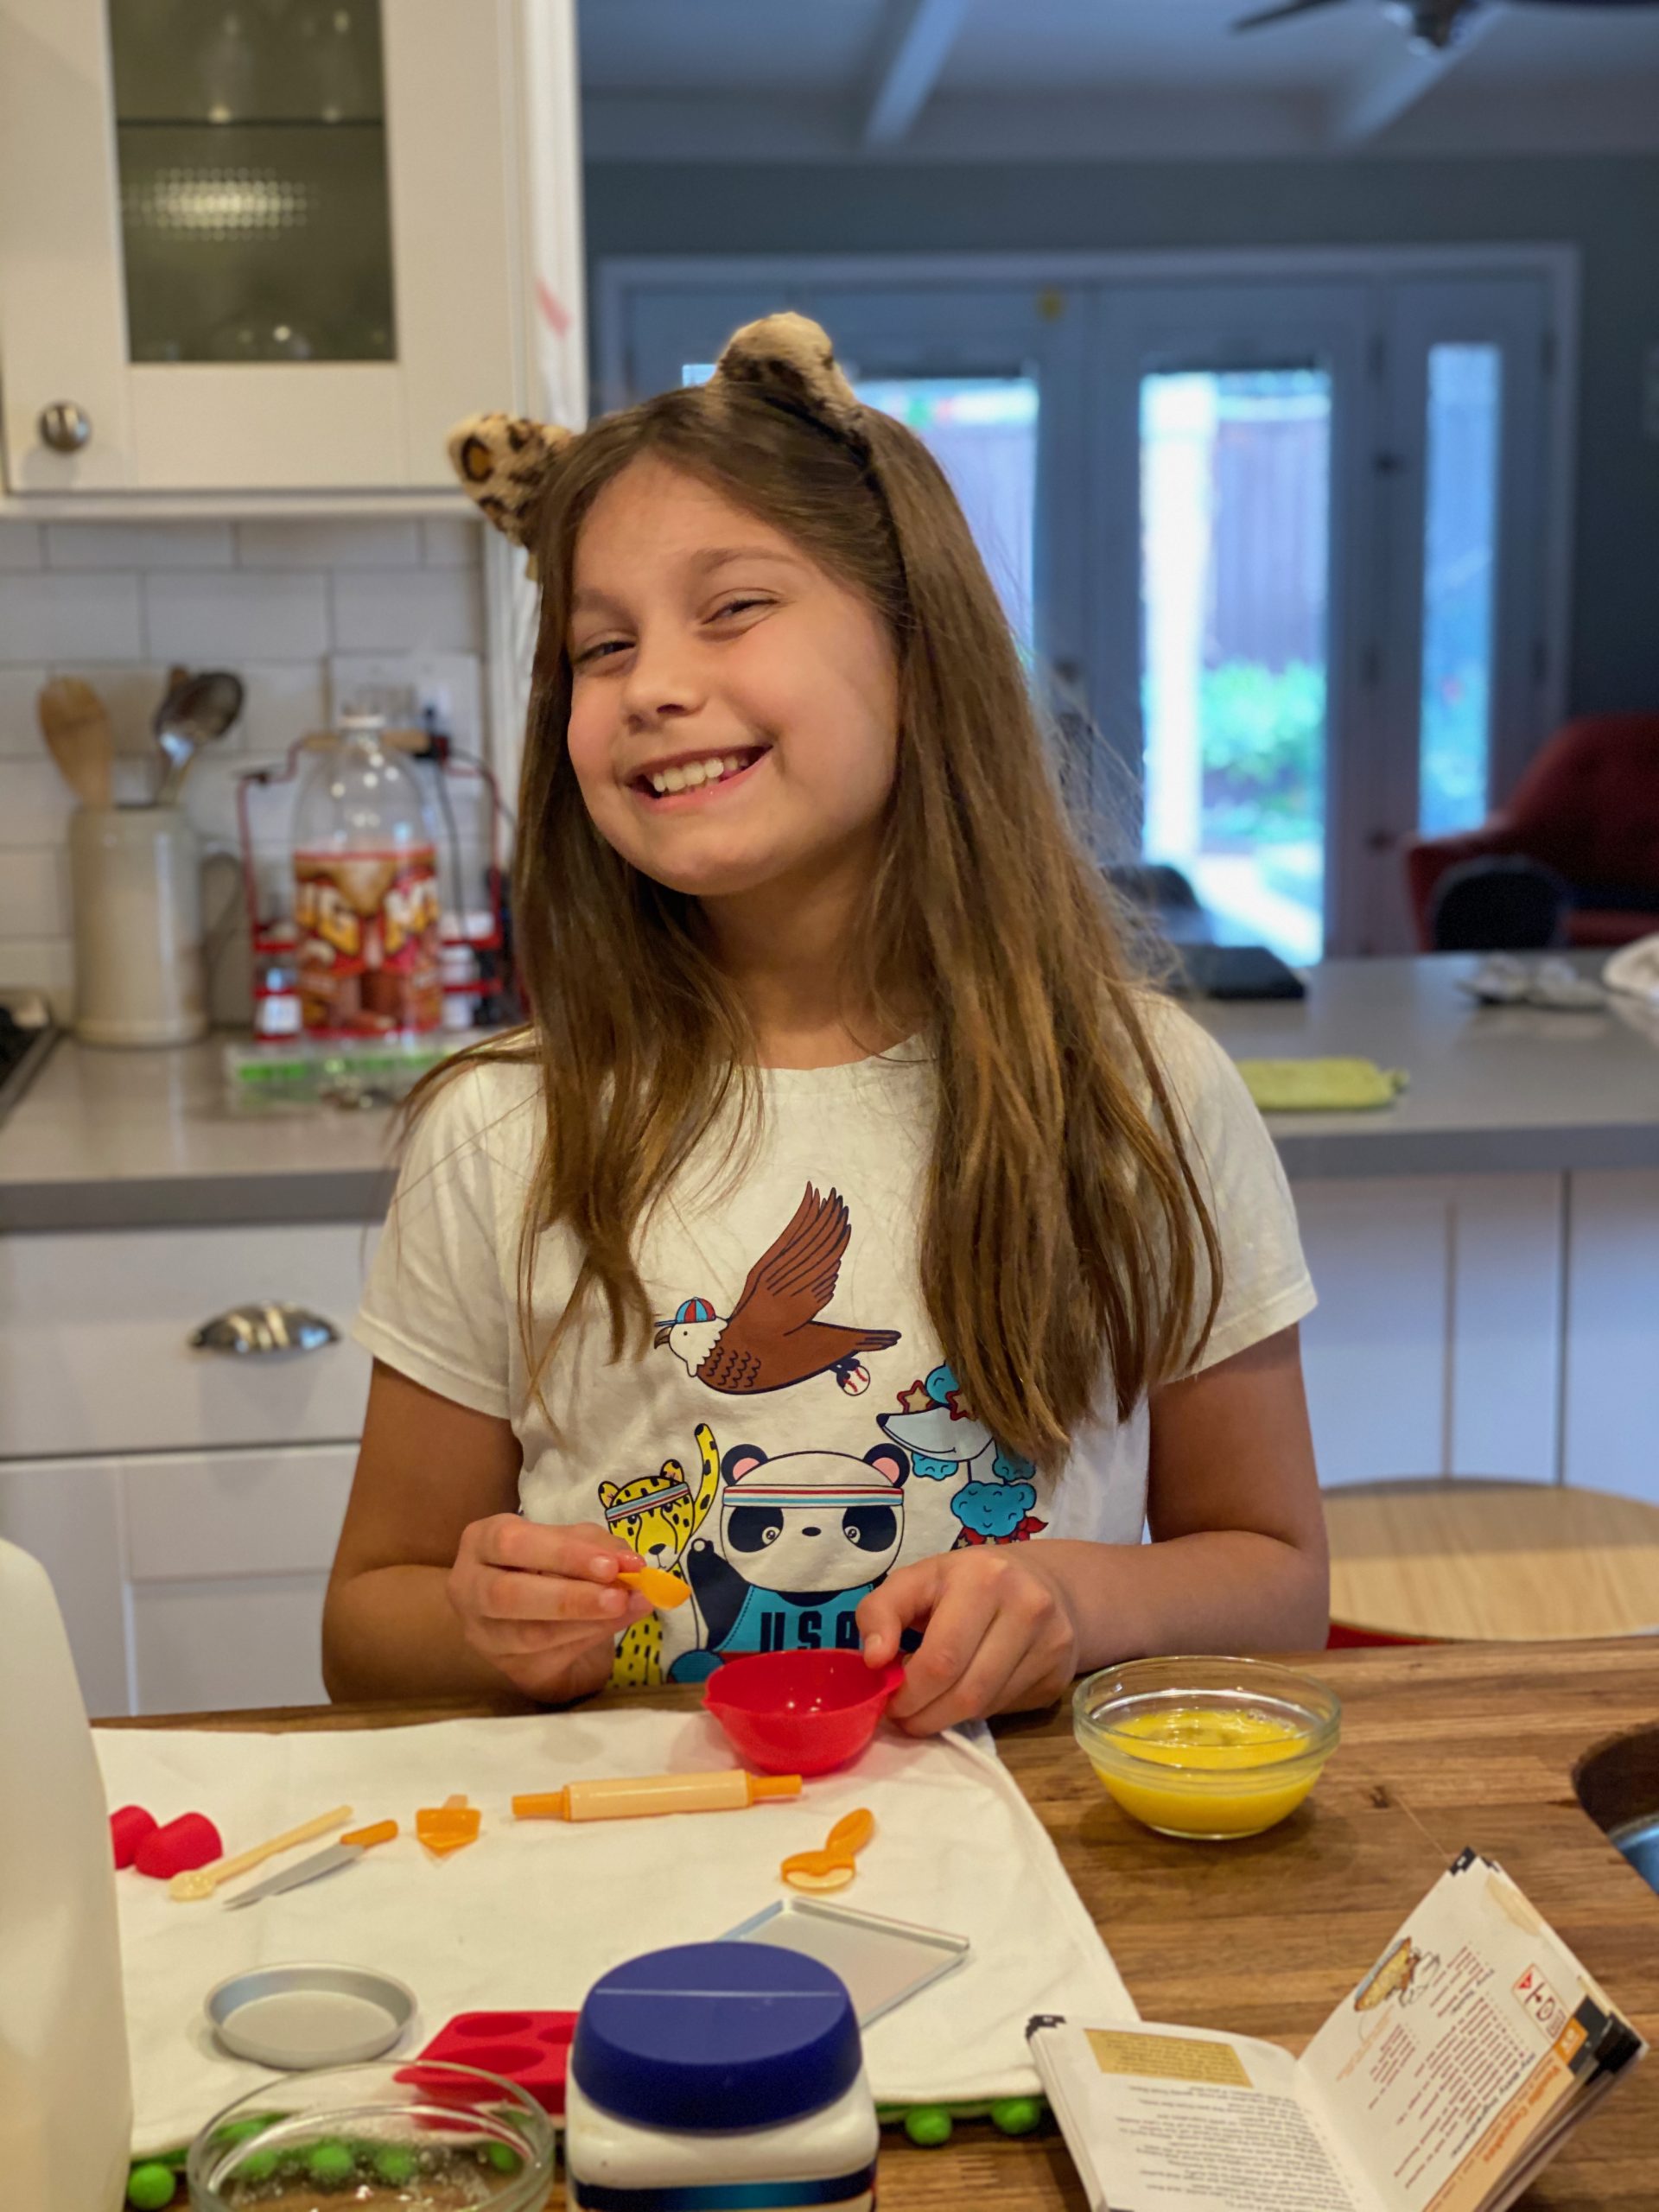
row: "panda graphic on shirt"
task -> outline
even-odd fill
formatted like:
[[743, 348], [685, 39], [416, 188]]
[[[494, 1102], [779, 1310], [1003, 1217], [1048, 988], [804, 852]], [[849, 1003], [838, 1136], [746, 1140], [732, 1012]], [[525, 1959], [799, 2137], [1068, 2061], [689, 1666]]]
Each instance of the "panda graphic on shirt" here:
[[703, 1648], [682, 1654], [670, 1670], [675, 1681], [699, 1681], [714, 1672], [722, 1657], [741, 1652], [861, 1648], [856, 1608], [892, 1568], [902, 1545], [907, 1458], [898, 1446], [882, 1443], [860, 1459], [832, 1451], [803, 1451], [770, 1458], [753, 1445], [734, 1446], [721, 1457], [718, 1545], [700, 1535], [688, 1546], [681, 1567], [692, 1589], [703, 1632]]

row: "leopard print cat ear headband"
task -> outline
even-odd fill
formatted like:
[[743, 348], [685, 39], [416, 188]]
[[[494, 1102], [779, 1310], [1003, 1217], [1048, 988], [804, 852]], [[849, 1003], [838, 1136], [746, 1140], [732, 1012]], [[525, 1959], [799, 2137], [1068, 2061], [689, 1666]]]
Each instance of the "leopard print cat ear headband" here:
[[[819, 325], [799, 314], [786, 311], [747, 324], [728, 340], [711, 382], [751, 391], [795, 407], [828, 427], [862, 454], [868, 449], [863, 410], [836, 360], [831, 341]], [[534, 552], [537, 510], [575, 432], [499, 412], [467, 417], [448, 434], [448, 453], [462, 486], [489, 521], [516, 543]]]

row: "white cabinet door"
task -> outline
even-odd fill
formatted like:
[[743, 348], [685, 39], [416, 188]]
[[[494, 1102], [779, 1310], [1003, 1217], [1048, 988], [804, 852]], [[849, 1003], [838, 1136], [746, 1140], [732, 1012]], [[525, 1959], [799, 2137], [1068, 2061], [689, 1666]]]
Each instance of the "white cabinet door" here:
[[131, 1710], [124, 1598], [125, 1572], [119, 1462], [54, 1460], [0, 1466], [0, 1536], [38, 1559], [51, 1580], [75, 1662], [84, 1702], [92, 1718], [125, 1714]]
[[[463, 413], [522, 399], [530, 354], [525, 315], [520, 0], [365, 0], [326, 19], [307, 56], [294, 26], [264, 10], [168, 12], [135, 0], [0, 0], [0, 292], [4, 480], [11, 494], [450, 490], [443, 433]], [[91, 425], [79, 450], [54, 451], [42, 428], [43, 410], [73, 402]], [[558, 133], [551, 152], [572, 201], [578, 191], [579, 152], [572, 127]], [[542, 36], [540, 60], [573, 69], [574, 39]], [[536, 0], [569, 30], [573, 0]], [[575, 319], [552, 296], [543, 313]], [[111, 8], [127, 10], [112, 40]]]
[[1632, 1496], [1659, 1506], [1659, 1170], [1579, 1173], [1572, 1176], [1567, 1281], [1571, 1324], [1567, 1344], [1564, 1421], [1565, 1479], [1571, 1484]]
[[0, 1466], [0, 1535], [39, 1558], [54, 1582], [89, 1710], [95, 1717], [323, 1702], [320, 1655], [321, 1604], [356, 1459], [354, 1446], [22, 1462]]
[[1303, 1325], [1305, 1370], [1320, 1477], [1325, 1484], [1464, 1474], [1549, 1482], [1559, 1479], [1557, 1440], [1562, 1319], [1562, 1188], [1559, 1176], [1497, 1175], [1465, 1178], [1397, 1178], [1299, 1182], [1294, 1191], [1305, 1250], [1320, 1305]]
[[123, 1472], [127, 1592], [130, 1621], [134, 1711], [149, 1713], [321, 1702], [321, 1627], [322, 1601], [356, 1460], [354, 1446], [280, 1451], [168, 1455], [129, 1463]]
[[[0, 1237], [0, 1459], [354, 1440], [359, 1436], [371, 1363], [346, 1336], [378, 1233], [358, 1223], [48, 1233]], [[291, 1302], [315, 1312], [339, 1330], [340, 1340], [308, 1352], [238, 1355], [192, 1349], [192, 1332], [230, 1308], [248, 1301]]]

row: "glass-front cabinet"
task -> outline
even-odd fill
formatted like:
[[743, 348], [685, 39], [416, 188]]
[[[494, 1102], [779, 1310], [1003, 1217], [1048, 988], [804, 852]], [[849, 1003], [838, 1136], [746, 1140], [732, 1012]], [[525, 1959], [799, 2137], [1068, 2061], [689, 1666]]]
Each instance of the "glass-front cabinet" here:
[[[475, 406], [525, 401], [522, 146], [537, 116], [567, 118], [560, 166], [572, 205], [578, 191], [572, 93], [527, 69], [523, 14], [543, 0], [0, 0], [0, 346], [6, 490], [14, 499], [87, 493], [426, 491], [447, 485], [443, 431]], [[569, 69], [570, 51], [541, 26], [531, 37], [537, 71]]]

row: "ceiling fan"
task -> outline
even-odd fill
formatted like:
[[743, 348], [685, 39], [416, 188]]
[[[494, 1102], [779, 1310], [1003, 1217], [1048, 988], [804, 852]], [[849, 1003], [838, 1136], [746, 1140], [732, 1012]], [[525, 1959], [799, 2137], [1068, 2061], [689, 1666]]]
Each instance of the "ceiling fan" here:
[[[1409, 29], [1414, 42], [1438, 51], [1451, 48], [1472, 18], [1484, 11], [1487, 0], [1381, 0], [1387, 12]], [[1236, 31], [1246, 31], [1265, 27], [1334, 5], [1348, 4], [1350, 0], [1277, 0], [1275, 3], [1236, 20], [1231, 27]], [[1525, 5], [1621, 7], [1659, 5], [1659, 0], [1522, 0]]]

